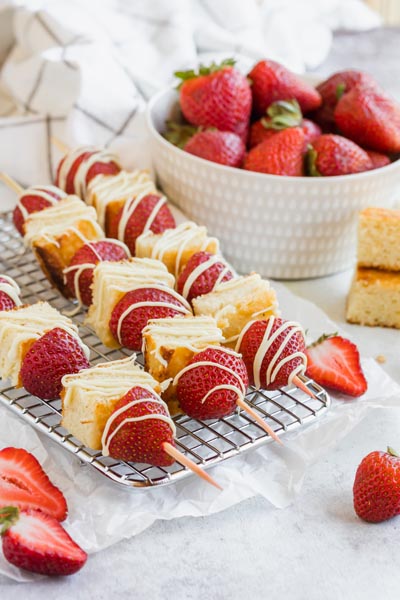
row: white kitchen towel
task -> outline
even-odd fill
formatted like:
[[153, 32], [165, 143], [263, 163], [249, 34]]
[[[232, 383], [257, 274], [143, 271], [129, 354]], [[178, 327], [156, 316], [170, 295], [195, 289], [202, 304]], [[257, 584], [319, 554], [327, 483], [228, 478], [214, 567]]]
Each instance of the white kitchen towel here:
[[[315, 67], [323, 61], [329, 51], [333, 29], [368, 29], [380, 25], [379, 17], [359, 0], [168, 0], [24, 0], [0, 0], [0, 171], [5, 171], [25, 185], [50, 182], [60, 153], [50, 142], [51, 136], [57, 136], [71, 145], [80, 144], [104, 145], [119, 153], [125, 167], [148, 167], [150, 159], [142, 114], [146, 99], [158, 88], [172, 82], [174, 70], [193, 66], [200, 60], [235, 55], [245, 70], [262, 57], [272, 58], [299, 72]], [[13, 196], [2, 187], [0, 191], [0, 210], [11, 208]]]

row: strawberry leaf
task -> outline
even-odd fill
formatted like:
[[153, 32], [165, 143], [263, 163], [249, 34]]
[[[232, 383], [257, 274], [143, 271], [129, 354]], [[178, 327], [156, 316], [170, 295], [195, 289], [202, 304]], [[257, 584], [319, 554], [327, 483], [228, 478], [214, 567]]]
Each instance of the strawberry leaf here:
[[392, 456], [395, 457], [399, 457], [399, 455], [392, 447], [388, 446], [387, 448], [387, 452]]
[[164, 138], [174, 145], [182, 149], [186, 144], [192, 136], [193, 137], [197, 133], [203, 129], [200, 127], [196, 127], [189, 125], [181, 124], [171, 121], [167, 121], [166, 124], [167, 129], [163, 135]]
[[214, 73], [228, 67], [233, 67], [237, 61], [233, 58], [229, 58], [224, 60], [219, 63], [215, 63], [214, 61], [208, 66], [200, 64], [197, 71], [192, 69], [185, 71], [178, 71], [174, 72], [174, 76], [181, 80], [176, 89], [180, 89], [184, 82], [197, 77], [202, 76], [206, 76]]
[[321, 176], [321, 175], [316, 166], [316, 162], [318, 154], [310, 144], [307, 151], [305, 155], [305, 170], [307, 175], [313, 177], [317, 177]]
[[301, 109], [296, 99], [291, 100], [283, 100], [277, 101], [271, 104], [266, 111], [269, 118], [265, 118], [261, 119], [262, 125], [267, 129], [282, 130], [291, 127], [295, 127], [301, 125], [303, 119]]
[[309, 345], [308, 348], [315, 347], [319, 345], [325, 341], [331, 338], [338, 336], [338, 332], [333, 332], [335, 333], [325, 334], [325, 333], [321, 335], [318, 339]]
[[337, 100], [340, 100], [344, 93], [346, 89], [346, 86], [344, 82], [343, 82], [339, 84], [338, 85], [336, 88], [336, 96]]

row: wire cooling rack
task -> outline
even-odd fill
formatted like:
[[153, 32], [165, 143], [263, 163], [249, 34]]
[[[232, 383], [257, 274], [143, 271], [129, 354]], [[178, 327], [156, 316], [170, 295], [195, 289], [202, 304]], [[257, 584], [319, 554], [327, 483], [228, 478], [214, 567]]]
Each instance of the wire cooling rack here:
[[[166, 468], [150, 466], [145, 464], [129, 463], [102, 456], [101, 452], [92, 450], [84, 446], [61, 426], [61, 400], [45, 401], [29, 394], [22, 388], [16, 389], [0, 379], [0, 401], [40, 431], [46, 434], [80, 459], [84, 463], [88, 463], [115, 482], [132, 487], [164, 486], [192, 474], [178, 463]], [[226, 418], [204, 422], [184, 416], [175, 417], [177, 432], [176, 444], [179, 449], [202, 467], [207, 468], [230, 457], [243, 453], [272, 441], [262, 428], [241, 411]], [[246, 397], [251, 406], [257, 410], [279, 436], [314, 421], [326, 411], [330, 403], [329, 397], [323, 389], [310, 379], [303, 376], [303, 380], [316, 397], [312, 398], [297, 388], [288, 387], [275, 392], [256, 391], [250, 388]], [[13, 278], [20, 285], [22, 302], [29, 304], [41, 300], [47, 301], [60, 311], [71, 309], [72, 304], [51, 287], [40, 269], [34, 256], [30, 251], [24, 252], [22, 241], [12, 224], [11, 214], [0, 214], [0, 272]], [[129, 351], [111, 350], [103, 345], [91, 329], [83, 324], [85, 314], [83, 310], [74, 317], [84, 342], [91, 350], [91, 364], [129, 356]]]

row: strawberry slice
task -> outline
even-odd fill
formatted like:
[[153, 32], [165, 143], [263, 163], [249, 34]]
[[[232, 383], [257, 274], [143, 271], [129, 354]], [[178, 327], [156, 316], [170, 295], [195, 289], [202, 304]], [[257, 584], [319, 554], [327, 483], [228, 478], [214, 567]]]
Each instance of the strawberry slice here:
[[5, 557], [11, 564], [35, 573], [50, 575], [70, 575], [81, 569], [87, 560], [87, 555], [72, 539], [56, 519], [37, 510], [21, 510], [11, 505], [0, 510], [0, 520], [3, 552]]
[[334, 334], [332, 335], [323, 335], [315, 342], [307, 348], [306, 353], [308, 360], [308, 364], [306, 372], [307, 375], [321, 385], [333, 389], [350, 396], [358, 397], [365, 393], [367, 389], [367, 382], [363, 373], [360, 362], [360, 356], [356, 345], [349, 340]]
[[61, 491], [53, 485], [37, 460], [32, 454], [21, 448], [8, 447], [0, 450], [0, 508], [11, 504], [21, 509], [37, 509], [61, 521], [67, 517], [67, 503]]

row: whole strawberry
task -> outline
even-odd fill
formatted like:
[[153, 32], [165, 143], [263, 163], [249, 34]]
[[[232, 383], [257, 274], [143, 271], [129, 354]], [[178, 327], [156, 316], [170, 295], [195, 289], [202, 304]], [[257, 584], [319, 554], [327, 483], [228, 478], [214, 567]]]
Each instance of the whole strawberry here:
[[322, 106], [312, 115], [319, 125], [320, 124], [324, 131], [331, 132], [335, 130], [335, 126], [334, 111], [338, 102], [343, 95], [351, 90], [356, 84], [375, 85], [375, 80], [369, 75], [363, 72], [355, 70], [347, 70], [341, 72], [335, 73], [326, 80], [319, 84], [316, 89], [320, 94], [322, 98]]
[[332, 134], [324, 134], [314, 141], [307, 154], [307, 165], [308, 173], [312, 176], [336, 176], [357, 173], [366, 171], [372, 169], [372, 163], [370, 158], [366, 152], [356, 144], [350, 140], [341, 136]]
[[181, 408], [190, 417], [203, 420], [223, 417], [231, 414], [237, 406], [238, 398], [243, 399], [248, 383], [246, 367], [240, 355], [225, 348], [209, 347], [195, 355], [186, 367], [176, 377], [173, 384], [177, 383], [177, 397]]
[[400, 152], [400, 105], [376, 86], [368, 86], [359, 84], [343, 95], [336, 106], [334, 113], [335, 122], [341, 133], [361, 146], [378, 152], [390, 154]]
[[372, 166], [373, 169], [380, 168], [387, 165], [391, 163], [390, 159], [387, 155], [380, 153], [372, 151], [366, 150], [366, 152], [371, 160]]
[[179, 277], [177, 283], [177, 291], [190, 302], [198, 296], [206, 294], [212, 291], [221, 283], [232, 279], [234, 275], [230, 267], [224, 262], [222, 258], [203, 251], [194, 254], [189, 260]]
[[16, 306], [21, 305], [21, 301], [19, 297], [20, 289], [16, 282], [11, 278], [4, 275], [0, 275], [0, 310], [10, 310]]
[[400, 457], [389, 447], [387, 452], [375, 451], [368, 454], [362, 461], [358, 467], [355, 477], [353, 489], [353, 499], [355, 512], [362, 519], [366, 521], [375, 523], [384, 521], [400, 514]]
[[92, 294], [93, 272], [95, 265], [102, 261], [119, 261], [129, 257], [129, 251], [119, 243], [113, 240], [105, 240], [88, 242], [81, 247], [73, 257], [69, 266], [64, 271], [68, 288], [74, 298], [75, 296], [80, 303], [89, 306], [92, 301]]
[[305, 143], [305, 138], [303, 130], [298, 127], [293, 127], [279, 132], [274, 135], [249, 151], [244, 162], [244, 169], [264, 173], [288, 176], [303, 176], [303, 158]]
[[250, 72], [248, 76], [252, 83], [251, 88], [253, 100], [253, 112], [256, 117], [261, 117], [272, 103], [278, 100], [287, 100], [296, 99], [300, 106], [303, 114], [316, 109], [320, 106], [322, 100], [319, 93], [316, 89], [280, 64], [271, 60], [262, 60], [257, 63]]
[[174, 74], [183, 81], [180, 86], [180, 106], [185, 119], [194, 125], [208, 128], [214, 127], [222, 131], [237, 133], [244, 141], [246, 140], [251, 109], [251, 90], [246, 77], [233, 67], [235, 61], [228, 59], [218, 65], [214, 63], [208, 67], [201, 65], [198, 72], [192, 71], [178, 72]]
[[234, 133], [225, 131], [213, 130], [197, 132], [185, 145], [183, 149], [189, 153], [204, 159], [221, 164], [234, 167], [240, 167], [243, 161], [245, 150], [245, 146], [241, 138]]
[[126, 293], [113, 309], [109, 324], [111, 332], [118, 343], [127, 348], [134, 350], [140, 350], [142, 345], [142, 332], [150, 319], [162, 318], [180, 316], [191, 314], [191, 309], [185, 299], [171, 289], [159, 286], [152, 287], [148, 286], [135, 289]]
[[65, 192], [55, 186], [35, 186], [27, 189], [19, 196], [16, 207], [13, 212], [13, 222], [19, 233], [23, 236], [24, 234], [24, 224], [29, 215], [35, 212], [38, 212], [54, 204], [66, 196]]
[[72, 539], [56, 519], [37, 510], [20, 510], [12, 505], [0, 509], [0, 520], [3, 555], [14, 566], [36, 573], [53, 576], [62, 576], [74, 574], [83, 567], [87, 559], [87, 555]]
[[308, 346], [306, 352], [308, 363], [306, 374], [307, 375], [321, 385], [351, 396], [358, 397], [365, 393], [368, 386], [360, 362], [360, 356], [356, 345], [349, 340], [335, 334], [329, 335], [324, 334], [314, 343]]
[[165, 442], [174, 445], [175, 426], [169, 414], [166, 404], [152, 391], [136, 385], [118, 401], [106, 425], [103, 435], [103, 452], [105, 456], [109, 455], [116, 459], [133, 462], [144, 463], [159, 466], [169, 466], [174, 463], [174, 459], [164, 451], [163, 446]]
[[268, 319], [250, 322], [243, 330], [238, 340], [236, 348], [242, 355], [248, 374], [250, 383], [258, 389], [275, 390], [290, 384], [295, 375], [304, 374], [306, 368], [305, 343], [302, 327], [297, 323], [273, 316]]
[[[272, 137], [283, 128], [277, 129], [264, 125], [268, 122], [264, 118], [255, 122], [250, 126], [249, 141], [249, 148], [251, 149], [267, 139]], [[312, 121], [308, 119], [302, 119], [301, 123], [298, 126], [304, 131], [304, 137], [305, 151], [307, 148], [308, 144], [310, 144], [322, 134], [320, 127]]]
[[145, 196], [134, 197], [128, 200], [117, 214], [110, 224], [110, 235], [120, 240], [126, 244], [133, 256], [135, 255], [135, 250], [136, 240], [143, 232], [150, 231], [157, 234], [176, 227], [176, 223], [173, 215], [167, 203], [167, 199], [163, 196], [155, 194], [149, 194]]
[[74, 373], [90, 366], [83, 347], [76, 338], [60, 328], [54, 328], [35, 341], [26, 354], [21, 366], [20, 375], [22, 384], [28, 392], [42, 399], [53, 399], [59, 397], [62, 388], [61, 380], [64, 375]]

